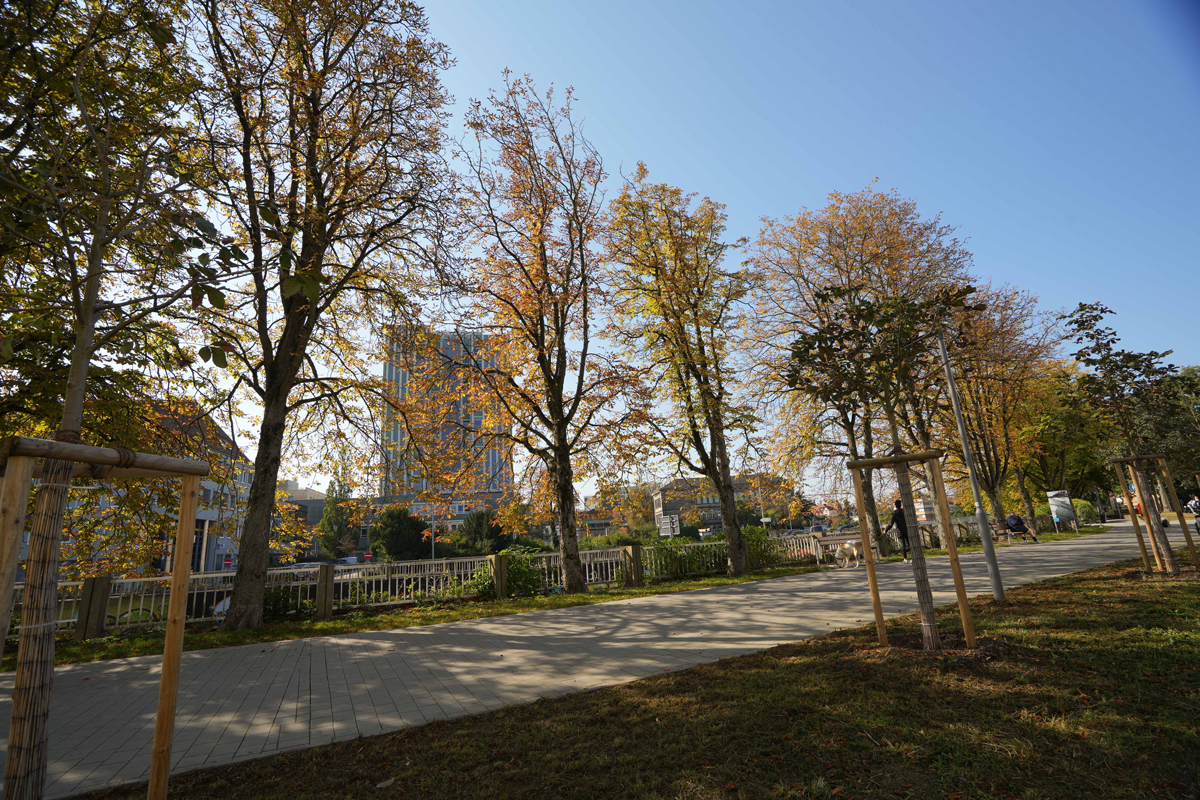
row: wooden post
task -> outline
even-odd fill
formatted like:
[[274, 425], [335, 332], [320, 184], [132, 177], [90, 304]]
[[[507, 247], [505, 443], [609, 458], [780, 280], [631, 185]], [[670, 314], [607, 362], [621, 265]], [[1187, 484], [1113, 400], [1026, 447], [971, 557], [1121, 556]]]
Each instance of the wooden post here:
[[1174, 511], [1185, 538], [1193, 564], [1197, 567], [1198, 575], [1200, 575], [1200, 561], [1188, 524], [1184, 518], [1182, 504], [1180, 503], [1165, 457], [1158, 460], [1163, 473], [1163, 483], [1167, 488]]
[[0, 640], [0, 657], [2, 657], [4, 641], [9, 633], [14, 601], [14, 589], [31, 486], [34, 459], [30, 457], [9, 457], [0, 492], [0, 623], [3, 627], [3, 636]]
[[[861, 482], [861, 471], [857, 468], [851, 468], [855, 492], [860, 531], [865, 555], [868, 581], [877, 629], [878, 638], [880, 646], [888, 646], [888, 639], [878, 586], [873, 556], [873, 552]], [[817, 548], [819, 554], [819, 544]]]
[[642, 545], [636, 544], [623, 547], [622, 565], [624, 574], [624, 583], [626, 587], [639, 587], [644, 586], [644, 573], [642, 559]]
[[334, 594], [334, 564], [320, 564], [318, 570], [316, 604], [316, 611], [317, 619], [324, 620], [332, 618]]
[[111, 588], [111, 576], [100, 576], [85, 579], [82, 588], [74, 636], [75, 642], [101, 637], [104, 633]]
[[497, 599], [504, 599], [508, 596], [507, 591], [507, 557], [502, 554], [488, 556], [489, 569], [493, 579]]
[[1117, 471], [1118, 482], [1122, 489], [1125, 504], [1132, 522], [1139, 546], [1144, 566], [1145, 572], [1151, 572], [1152, 569], [1144, 540], [1139, 525], [1128, 486], [1121, 464], [1117, 463], [1113, 465]]
[[175, 552], [168, 612], [166, 638], [160, 682], [160, 688], [151, 760], [148, 800], [165, 800], [169, 775], [184, 631], [190, 572], [190, 556], [195, 529], [195, 518], [200, 478], [194, 474], [181, 477], [181, 494]]
[[[970, 650], [976, 648], [976, 640], [974, 626], [957, 551], [955, 538], [952, 533], [947, 539], [946, 545], [954, 579], [957, 598], [967, 646]], [[950, 510], [944, 485], [944, 480], [939, 461], [935, 459], [929, 462], [932, 468], [934, 488], [938, 496], [939, 505], [945, 518], [950, 519]]]
[[[1146, 536], [1149, 541], [1151, 551], [1154, 557], [1157, 570], [1163, 571], [1163, 563], [1158, 544], [1150, 522], [1148, 509], [1141, 495], [1141, 484], [1137, 480], [1135, 467], [1130, 463], [1128, 482], [1134, 486], [1134, 500], [1140, 509], [1140, 517], [1146, 529]], [[1134, 506], [1131, 506], [1131, 516], [1139, 516]]]

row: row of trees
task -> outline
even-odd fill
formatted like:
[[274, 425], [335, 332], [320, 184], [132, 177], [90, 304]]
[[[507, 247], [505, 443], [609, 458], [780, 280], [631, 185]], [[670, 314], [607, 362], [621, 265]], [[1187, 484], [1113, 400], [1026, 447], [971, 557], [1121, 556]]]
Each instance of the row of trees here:
[[[361, 477], [378, 465], [384, 417], [403, 431], [387, 458], [418, 466], [430, 505], [475, 493], [489, 474], [478, 469], [479, 454], [497, 450], [526, 477], [524, 493], [499, 511], [498, 522], [513, 531], [540, 514], [554, 517], [568, 592], [585, 588], [578, 553], [575, 485], [590, 478], [612, 488], [670, 472], [707, 481], [719, 499], [733, 573], [748, 566], [733, 477], [773, 472], [798, 484], [825, 467], [835, 489], [844, 477], [837, 461], [899, 449], [955, 448], [930, 332], [944, 329], [961, 375], [971, 436], [993, 513], [1002, 515], [1014, 486], [1029, 509], [1031, 488], [1105, 488], [1096, 441], [1128, 441], [1120, 417], [1071, 398], [1098, 396], [1087, 372], [1058, 356], [1064, 330], [1025, 291], [981, 284], [954, 229], [893, 192], [834, 193], [825, 207], [766, 222], [755, 241], [729, 238], [722, 205], [653, 180], [641, 164], [607, 202], [604, 162], [574, 116], [572, 93], [540, 92], [528, 77], [504, 76], [504, 88], [469, 106], [465, 139], [450, 141], [442, 73], [453, 61], [416, 5], [394, 0], [291, 0], [267, 4], [201, 0], [149, 7], [136, 0], [25, 0], [6, 6], [0, 68], [5, 90], [0, 129], [0, 248], [3, 372], [6, 431], [154, 449], [104, 419], [182, 396], [197, 397], [195, 420], [220, 407], [230, 420], [256, 427], [254, 468], [227, 627], [257, 627], [271, 539], [281, 461], [339, 461]], [[33, 537], [58, 549], [67, 494], [53, 478], [39, 493]], [[404, 358], [405, 392], [378, 376], [378, 361]], [[869, 508], [883, 484], [867, 479]], [[1179, 429], [1179, 452], [1194, 439]]]

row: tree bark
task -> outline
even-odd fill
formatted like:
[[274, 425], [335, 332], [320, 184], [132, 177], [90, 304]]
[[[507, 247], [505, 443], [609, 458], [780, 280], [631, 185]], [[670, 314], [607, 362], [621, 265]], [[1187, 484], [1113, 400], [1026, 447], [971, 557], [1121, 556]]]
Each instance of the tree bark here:
[[1037, 532], [1037, 527], [1036, 512], [1026, 482], [1026, 476], [1024, 470], [1020, 468], [1016, 468], [1015, 473], [1024, 511], [1026, 515], [1026, 521], [1031, 530]]
[[895, 468], [908, 529], [911, 554], [911, 560], [917, 592], [922, 638], [924, 649], [931, 652], [937, 652], [942, 649], [939, 634], [937, 630], [931, 589], [928, 579], [920, 533], [916, 518], [907, 462], [899, 462]]
[[583, 593], [587, 591], [587, 582], [579, 554], [577, 535], [577, 518], [575, 506], [575, 492], [573, 480], [573, 469], [570, 461], [569, 448], [565, 434], [561, 438], [561, 451], [551, 466], [554, 481], [559, 533], [559, 549], [561, 557], [561, 575], [565, 593]]
[[265, 406], [254, 467], [254, 474], [248, 495], [246, 516], [239, 545], [237, 570], [234, 579], [234, 586], [224, 624], [226, 630], [240, 630], [260, 627], [263, 621], [263, 599], [270, 552], [270, 534], [275, 508], [275, 495], [286, 428], [287, 393], [275, 392]]
[[874, 470], [864, 468], [863, 473], [862, 487], [865, 511], [868, 516], [869, 529], [872, 541], [882, 557], [890, 555], [894, 550], [891, 544], [891, 538], [883, 532], [883, 527], [880, 523], [878, 509], [873, 489], [872, 476]]
[[1000, 488], [988, 486], [984, 487], [992, 507], [992, 515], [994, 520], [1002, 525], [1007, 517]]
[[[933, 502], [935, 518], [942, 537], [941, 547], [947, 547], [947, 540], [951, 537], [955, 537], [955, 533], [952, 519], [946, 517], [943, 512], [942, 505], [938, 500], [936, 493], [936, 484], [934, 479], [932, 466], [931, 462], [924, 462], [924, 468], [926, 487]], [[922, 447], [926, 450], [933, 449], [931, 444], [923, 442]]]

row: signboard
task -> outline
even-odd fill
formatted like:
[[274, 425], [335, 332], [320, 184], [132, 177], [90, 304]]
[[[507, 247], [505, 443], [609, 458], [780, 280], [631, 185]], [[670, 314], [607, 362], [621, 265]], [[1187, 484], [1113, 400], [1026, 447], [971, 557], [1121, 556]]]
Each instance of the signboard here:
[[226, 555], [223, 561], [224, 567], [228, 567], [232, 566], [232, 556]]
[[1056, 521], [1063, 521], [1070, 522], [1075, 520], [1075, 515], [1069, 494], [1066, 490], [1047, 491], [1046, 493], [1051, 513]]
[[364, 556], [365, 560], [370, 561], [372, 557], [372, 553], [369, 551], [365, 552], [364, 551]]

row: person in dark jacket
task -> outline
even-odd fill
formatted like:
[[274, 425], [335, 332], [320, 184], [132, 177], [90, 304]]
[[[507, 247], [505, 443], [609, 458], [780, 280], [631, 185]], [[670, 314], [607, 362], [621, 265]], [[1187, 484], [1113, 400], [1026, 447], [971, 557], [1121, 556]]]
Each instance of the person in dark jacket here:
[[909, 542], [906, 519], [901, 500], [896, 500], [889, 524], [885, 529], [885, 533], [889, 532], [895, 526], [901, 543], [905, 562], [909, 562]]
[[1029, 529], [1023, 519], [1018, 515], [1014, 513], [1009, 515], [1006, 519], [1005, 526], [1010, 532], [1020, 535], [1023, 541], [1028, 541], [1027, 536], [1032, 538], [1034, 543], [1040, 543], [1034, 532]]

